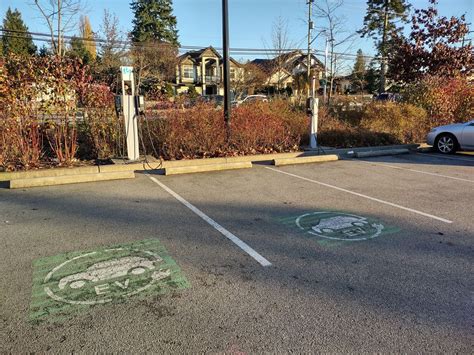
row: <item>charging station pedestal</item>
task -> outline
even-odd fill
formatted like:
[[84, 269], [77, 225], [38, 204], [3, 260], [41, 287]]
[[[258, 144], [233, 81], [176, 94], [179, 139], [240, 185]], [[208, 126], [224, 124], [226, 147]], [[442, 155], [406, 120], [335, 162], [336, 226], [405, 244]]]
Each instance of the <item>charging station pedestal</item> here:
[[312, 149], [316, 149], [318, 145], [317, 144], [317, 140], [318, 118], [318, 113], [319, 99], [317, 98], [313, 98], [311, 103], [312, 105], [311, 112], [311, 116], [310, 137], [310, 148]]
[[125, 123], [125, 128], [127, 151], [127, 156], [130, 161], [135, 161], [139, 159], [139, 146], [137, 118], [135, 103], [135, 85], [133, 71], [133, 67], [125, 66], [120, 67], [122, 90], [121, 101], [123, 114]]

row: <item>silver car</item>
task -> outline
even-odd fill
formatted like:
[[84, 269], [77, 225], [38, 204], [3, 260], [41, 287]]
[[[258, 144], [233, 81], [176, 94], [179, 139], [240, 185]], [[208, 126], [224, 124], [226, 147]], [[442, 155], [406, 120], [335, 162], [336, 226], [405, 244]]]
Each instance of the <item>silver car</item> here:
[[439, 152], [445, 154], [451, 154], [459, 150], [474, 150], [474, 120], [464, 123], [460, 123], [442, 126], [434, 128], [427, 134], [427, 144], [431, 145]]

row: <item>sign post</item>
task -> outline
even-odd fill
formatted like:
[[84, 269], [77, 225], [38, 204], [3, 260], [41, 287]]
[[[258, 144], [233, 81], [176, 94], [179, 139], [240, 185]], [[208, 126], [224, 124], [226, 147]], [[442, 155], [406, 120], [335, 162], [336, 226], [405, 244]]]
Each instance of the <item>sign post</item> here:
[[133, 67], [125, 66], [120, 66], [122, 90], [122, 110], [125, 122], [125, 129], [128, 160], [135, 161], [139, 159], [139, 148], [138, 131], [137, 118], [134, 99], [135, 93], [135, 85], [133, 71]]

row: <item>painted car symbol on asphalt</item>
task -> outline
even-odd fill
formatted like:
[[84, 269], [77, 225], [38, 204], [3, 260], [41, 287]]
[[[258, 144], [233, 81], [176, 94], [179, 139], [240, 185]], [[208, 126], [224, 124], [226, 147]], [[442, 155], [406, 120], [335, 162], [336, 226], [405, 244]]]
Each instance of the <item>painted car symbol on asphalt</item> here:
[[[330, 233], [343, 230], [349, 229], [353, 229], [354, 227], [362, 227], [368, 224], [368, 222], [365, 218], [361, 217], [360, 218], [347, 216], [337, 216], [335, 217], [323, 218], [319, 221], [317, 225], [313, 226], [312, 229], [317, 233]], [[355, 229], [361, 229], [357, 228]]]
[[[139, 275], [144, 273], [148, 270], [155, 270], [154, 262], [145, 258], [139, 257], [124, 257], [97, 263], [89, 267], [86, 271], [68, 276], [63, 278], [59, 281], [58, 287], [61, 291], [68, 286], [73, 289], [81, 288], [89, 282], [95, 283], [102, 281], [113, 279], [125, 276], [130, 274], [135, 275]], [[152, 275], [152, 279], [156, 280], [164, 278], [170, 275], [170, 270], [161, 270], [159, 271], [155, 271]], [[154, 261], [161, 261], [161, 257], [160, 259]]]
[[349, 241], [359, 241], [371, 239], [379, 236], [384, 229], [383, 225], [374, 221], [371, 222], [368, 218], [362, 217], [357, 215], [339, 212], [327, 211], [317, 211], [319, 212], [307, 213], [296, 218], [295, 222], [298, 228], [308, 233], [318, 237], [334, 240]]

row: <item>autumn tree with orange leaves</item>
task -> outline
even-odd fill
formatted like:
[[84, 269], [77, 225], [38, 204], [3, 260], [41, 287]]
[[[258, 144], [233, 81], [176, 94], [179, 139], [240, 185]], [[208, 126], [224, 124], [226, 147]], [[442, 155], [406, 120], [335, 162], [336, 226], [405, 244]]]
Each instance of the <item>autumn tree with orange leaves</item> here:
[[448, 18], [440, 15], [437, 9], [437, 0], [430, 0], [430, 6], [426, 9], [417, 9], [412, 17], [410, 35], [406, 36], [401, 32], [393, 32], [392, 37], [392, 47], [388, 54], [389, 60], [389, 76], [394, 80], [408, 83], [419, 80], [426, 76], [449, 77], [466, 77], [474, 72], [474, 59], [472, 43], [464, 43], [464, 38], [469, 32], [469, 27], [465, 20], [465, 16]]

